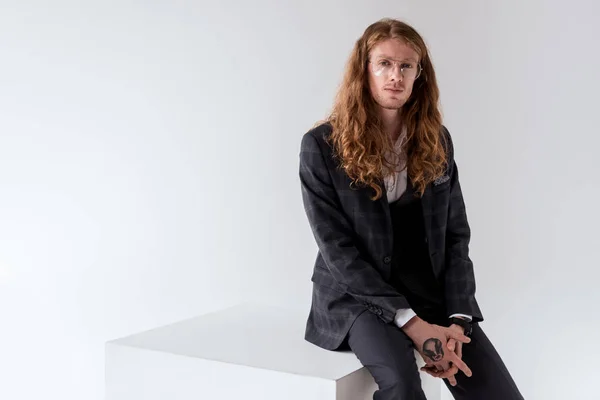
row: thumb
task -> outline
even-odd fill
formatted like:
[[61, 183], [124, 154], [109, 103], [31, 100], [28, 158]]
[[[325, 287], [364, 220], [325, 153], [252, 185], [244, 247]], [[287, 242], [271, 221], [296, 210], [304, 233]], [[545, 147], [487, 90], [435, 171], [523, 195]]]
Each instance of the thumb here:
[[456, 343], [456, 340], [452, 338], [448, 340], [447, 347], [450, 351], [454, 351]]
[[458, 332], [451, 329], [448, 329], [447, 331], [449, 338], [458, 340], [459, 341], [465, 343], [470, 343], [471, 341], [471, 339], [463, 334]]

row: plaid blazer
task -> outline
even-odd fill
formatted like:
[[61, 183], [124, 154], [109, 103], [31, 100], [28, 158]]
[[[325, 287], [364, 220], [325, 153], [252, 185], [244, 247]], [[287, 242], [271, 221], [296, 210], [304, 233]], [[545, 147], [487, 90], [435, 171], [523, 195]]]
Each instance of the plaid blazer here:
[[[388, 202], [385, 193], [379, 200], [373, 201], [369, 197], [375, 192], [369, 187], [349, 187], [351, 180], [342, 169], [337, 167], [332, 150], [326, 140], [332, 129], [329, 124], [323, 124], [303, 134], [299, 156], [299, 173], [303, 203], [318, 249], [311, 279], [313, 283], [312, 302], [306, 325], [305, 340], [330, 351], [339, 348], [356, 317], [364, 311], [372, 312], [386, 323], [393, 323], [396, 310], [410, 307], [405, 297], [390, 284], [393, 243], [393, 230]], [[444, 284], [447, 315], [461, 313], [473, 316], [473, 322], [483, 321], [483, 317], [475, 298], [476, 287], [472, 261], [469, 257], [470, 230], [458, 176], [458, 170], [453, 157], [453, 147], [450, 134], [444, 126], [441, 133], [448, 157], [448, 165], [444, 174], [426, 187], [422, 200], [426, 235], [423, 239], [428, 245], [435, 277]], [[382, 178], [379, 183], [385, 191]]]

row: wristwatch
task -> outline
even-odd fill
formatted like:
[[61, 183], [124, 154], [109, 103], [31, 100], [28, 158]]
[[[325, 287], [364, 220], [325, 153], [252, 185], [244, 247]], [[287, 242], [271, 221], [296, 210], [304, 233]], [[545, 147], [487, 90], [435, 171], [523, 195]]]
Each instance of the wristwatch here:
[[461, 326], [464, 330], [464, 335], [466, 336], [470, 336], [472, 332], [472, 325], [470, 321], [468, 320], [456, 317], [453, 317], [448, 320], [450, 320], [450, 324], [455, 324]]

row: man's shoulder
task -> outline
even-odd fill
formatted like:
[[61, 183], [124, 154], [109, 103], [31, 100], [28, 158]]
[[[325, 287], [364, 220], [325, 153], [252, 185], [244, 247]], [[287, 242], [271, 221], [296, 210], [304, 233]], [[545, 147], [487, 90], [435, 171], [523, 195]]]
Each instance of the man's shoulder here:
[[441, 129], [442, 143], [445, 149], [448, 159], [452, 159], [454, 152], [453, 144], [451, 135], [449, 131], [445, 125], [441, 125]]
[[329, 149], [329, 138], [333, 130], [331, 124], [328, 122], [321, 122], [316, 124], [303, 135], [302, 140], [302, 149], [320, 149], [321, 152], [325, 154]]
[[440, 133], [442, 136], [444, 140], [451, 141], [451, 137], [450, 133], [448, 129], [445, 125], [442, 124], [441, 126]]
[[316, 124], [309, 130], [304, 134], [312, 136], [319, 141], [327, 141], [333, 130], [332, 126], [329, 122], [325, 121], [324, 122], [320, 122]]

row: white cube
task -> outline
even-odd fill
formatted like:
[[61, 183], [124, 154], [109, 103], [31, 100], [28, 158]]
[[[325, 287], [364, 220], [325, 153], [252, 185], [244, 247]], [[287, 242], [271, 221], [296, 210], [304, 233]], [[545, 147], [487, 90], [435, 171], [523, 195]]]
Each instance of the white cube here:
[[[106, 346], [106, 400], [199, 400], [203, 399], [286, 400], [371, 400], [377, 384], [351, 351], [330, 351], [319, 348], [304, 340], [305, 321], [309, 312], [251, 303], [244, 304], [108, 342]], [[422, 385], [429, 400], [440, 400], [441, 381], [421, 372]], [[424, 364], [419, 355], [418, 365]]]

